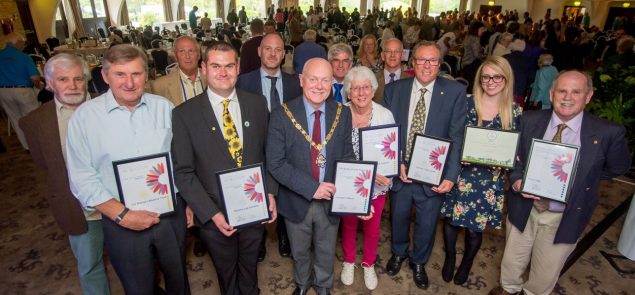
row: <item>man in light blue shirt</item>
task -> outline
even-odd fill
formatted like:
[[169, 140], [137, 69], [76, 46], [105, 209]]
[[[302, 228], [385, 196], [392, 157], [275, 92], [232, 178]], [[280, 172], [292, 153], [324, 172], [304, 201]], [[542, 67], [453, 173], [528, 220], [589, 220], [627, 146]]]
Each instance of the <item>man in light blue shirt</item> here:
[[184, 201], [177, 197], [174, 214], [160, 218], [158, 213], [142, 210], [131, 210], [125, 207], [119, 196], [112, 162], [160, 153], [169, 152], [172, 137], [171, 124], [172, 103], [162, 97], [143, 93], [147, 75], [147, 58], [141, 50], [131, 45], [123, 44], [111, 47], [104, 55], [102, 75], [111, 88], [108, 92], [80, 106], [73, 115], [69, 123], [67, 139], [67, 163], [72, 192], [84, 208], [95, 209], [103, 214], [102, 222], [106, 246], [113, 265], [127, 293], [144, 294], [153, 294], [155, 287], [154, 270], [157, 259], [165, 278], [166, 293], [171, 294], [190, 294], [185, 265], [185, 234], [186, 222]]

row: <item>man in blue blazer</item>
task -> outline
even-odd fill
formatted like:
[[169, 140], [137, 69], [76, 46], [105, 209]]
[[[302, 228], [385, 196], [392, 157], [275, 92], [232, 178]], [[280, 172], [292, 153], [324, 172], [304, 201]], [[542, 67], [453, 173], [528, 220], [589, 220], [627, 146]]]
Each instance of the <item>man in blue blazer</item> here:
[[[391, 199], [392, 231], [392, 255], [387, 265], [387, 273], [392, 276], [398, 273], [404, 260], [409, 257], [415, 285], [423, 289], [428, 288], [428, 280], [424, 267], [429, 258], [433, 246], [437, 220], [444, 194], [451, 190], [460, 172], [460, 165], [459, 161], [466, 119], [466, 90], [460, 83], [437, 76], [441, 61], [440, 50], [436, 43], [425, 41], [415, 45], [412, 63], [416, 73], [414, 78], [402, 79], [386, 85], [383, 98], [383, 105], [388, 108], [401, 126], [400, 151], [401, 166], [399, 178], [394, 180]], [[416, 184], [407, 178], [407, 167], [415, 133], [448, 139], [452, 142], [446, 160], [442, 182], [437, 186]], [[411, 212], [413, 205], [416, 210], [416, 216], [414, 234], [414, 248], [409, 252]]]
[[[284, 46], [284, 42], [279, 34], [269, 34], [262, 38], [258, 51], [258, 55], [260, 58], [261, 67], [257, 69], [239, 76], [237, 83], [237, 87], [252, 93], [264, 96], [267, 100], [267, 106], [270, 111], [284, 103], [289, 101], [302, 95], [302, 91], [299, 80], [297, 75], [288, 74], [280, 70], [280, 66], [285, 54]], [[278, 238], [278, 246], [279, 254], [283, 257], [289, 257], [291, 253], [284, 218], [279, 216], [276, 227]], [[265, 245], [267, 232], [265, 230], [258, 257], [259, 262], [264, 260], [266, 253], [266, 249]]]
[[[513, 192], [508, 198], [508, 215], [506, 243], [501, 268], [501, 286], [491, 290], [489, 294], [550, 294], [569, 255], [574, 249], [583, 231], [588, 224], [598, 201], [598, 192], [601, 180], [616, 177], [628, 171], [631, 163], [630, 155], [625, 137], [625, 128], [583, 111], [593, 94], [592, 79], [585, 74], [577, 71], [569, 71], [558, 74], [551, 88], [551, 98], [553, 109], [523, 113], [521, 124], [520, 153], [517, 159], [516, 167], [510, 176]], [[564, 203], [542, 199], [530, 194], [518, 193], [522, 187], [525, 165], [528, 159], [533, 138], [557, 141], [568, 144], [579, 146], [579, 158], [568, 202]], [[523, 276], [530, 261], [531, 265], [527, 281], [523, 281]]]

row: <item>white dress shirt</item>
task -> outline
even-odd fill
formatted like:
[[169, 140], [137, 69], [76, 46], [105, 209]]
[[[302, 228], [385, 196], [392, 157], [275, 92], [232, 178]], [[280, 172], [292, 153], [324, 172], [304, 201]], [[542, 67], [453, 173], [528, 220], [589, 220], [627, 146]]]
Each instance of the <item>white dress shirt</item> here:
[[[410, 98], [410, 102], [408, 114], [408, 125], [405, 134], [409, 134], [409, 129], [412, 123], [412, 119], [414, 115], [417, 104], [420, 98], [420, 89], [424, 88], [415, 77]], [[436, 80], [434, 80], [425, 87], [427, 90], [424, 96], [426, 109], [425, 112], [426, 114], [424, 122], [424, 133], [426, 126], [427, 120], [430, 107], [432, 93], [434, 86]]]
[[228, 98], [222, 97], [215, 93], [209, 88], [207, 90], [208, 97], [212, 106], [215, 117], [219, 126], [222, 131], [223, 125], [223, 111], [224, 109], [223, 102], [226, 98], [231, 100], [228, 106], [229, 112], [231, 116], [235, 126], [239, 138], [243, 143], [242, 124], [242, 119], [241, 114], [240, 107], [235, 89], [232, 92]]

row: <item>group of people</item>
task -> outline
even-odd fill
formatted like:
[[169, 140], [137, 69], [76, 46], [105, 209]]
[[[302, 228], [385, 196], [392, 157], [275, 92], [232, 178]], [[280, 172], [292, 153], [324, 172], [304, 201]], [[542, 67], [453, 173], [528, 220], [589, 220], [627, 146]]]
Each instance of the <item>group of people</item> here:
[[[148, 81], [148, 58], [140, 48], [127, 44], [113, 46], [104, 53], [102, 76], [111, 89], [91, 100], [87, 92], [88, 68], [84, 60], [71, 54], [57, 54], [44, 65], [44, 80], [55, 98], [18, 121], [33, 160], [47, 171], [52, 211], [60, 227], [68, 233], [84, 294], [109, 294], [102, 256], [104, 243], [114, 268], [127, 294], [152, 294], [159, 289], [155, 277], [155, 261], [163, 275], [167, 294], [189, 294], [185, 248], [186, 228], [194, 226], [215, 267], [222, 294], [258, 294], [257, 262], [265, 258], [265, 224], [276, 222], [281, 256], [293, 257], [294, 294], [305, 294], [312, 288], [321, 295], [333, 289], [335, 256], [339, 230], [344, 261], [339, 277], [344, 285], [352, 285], [357, 261], [357, 225], [362, 222], [364, 242], [361, 263], [365, 287], [373, 291], [380, 281], [375, 270], [381, 218], [386, 202], [390, 202], [391, 254], [385, 273], [394, 277], [407, 259], [415, 285], [424, 290], [430, 285], [425, 268], [434, 247], [437, 221], [442, 217], [445, 258], [441, 273], [444, 281], [465, 284], [487, 227], [501, 228], [504, 203], [507, 207], [506, 245], [501, 266], [501, 285], [489, 294], [549, 294], [557, 282], [559, 272], [590, 220], [598, 198], [599, 180], [625, 174], [631, 163], [623, 127], [583, 111], [593, 96], [593, 82], [585, 72], [574, 70], [557, 73], [548, 91], [552, 109], [524, 113], [514, 98], [515, 75], [506, 57], [487, 56], [475, 69], [472, 92], [455, 80], [439, 75], [443, 59], [442, 49], [436, 41], [420, 41], [413, 45], [410, 61], [414, 77], [401, 70], [404, 43], [397, 37], [382, 40], [381, 50], [373, 37], [364, 38], [357, 63], [351, 46], [339, 42], [320, 52], [312, 29], [303, 33], [307, 48], [296, 47], [294, 59], [297, 75], [281, 71], [286, 43], [279, 34], [257, 29], [249, 53], [240, 55], [233, 45], [218, 41], [207, 47], [202, 57], [197, 40], [187, 36], [178, 37], [173, 48], [178, 70], [156, 80]], [[334, 178], [336, 160], [360, 160], [359, 128], [396, 123], [401, 127], [398, 177], [376, 176], [369, 216], [329, 216], [329, 203], [337, 189]], [[176, 190], [175, 214], [161, 217], [155, 212], [126, 208], [119, 195], [111, 162], [165, 152], [171, 153]], [[531, 141], [536, 138], [580, 146], [580, 160], [568, 204], [551, 201], [520, 192]], [[237, 230], [226, 220], [216, 172], [263, 163], [271, 220]], [[515, 168], [511, 171], [460, 162], [465, 126], [520, 131], [520, 147]], [[418, 184], [406, 177], [415, 135], [421, 134], [450, 140], [442, 182], [436, 186]], [[0, 51], [0, 100], [5, 108], [24, 89], [40, 81], [35, 71], [17, 75], [3, 66], [6, 59], [19, 53]], [[457, 269], [456, 239], [460, 230], [465, 228], [465, 251]], [[243, 62], [251, 59], [249, 71], [244, 71]], [[21, 80], [6, 80], [8, 72]], [[505, 179], [511, 184], [511, 191], [505, 191]], [[531, 261], [528, 279], [522, 278]], [[379, 56], [364, 54], [379, 51]]]

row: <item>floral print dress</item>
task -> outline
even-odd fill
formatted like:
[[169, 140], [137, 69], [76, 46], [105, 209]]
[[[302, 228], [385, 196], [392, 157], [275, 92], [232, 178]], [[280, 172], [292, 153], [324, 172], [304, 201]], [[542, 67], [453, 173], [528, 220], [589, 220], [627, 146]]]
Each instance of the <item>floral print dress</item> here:
[[[449, 219], [452, 225], [464, 227], [476, 232], [483, 232], [488, 225], [500, 230], [502, 221], [502, 210], [504, 198], [503, 175], [500, 169], [472, 164], [462, 165], [462, 170], [457, 183], [451, 192], [446, 195], [441, 211], [442, 215]], [[478, 117], [473, 98], [468, 96], [467, 103], [467, 126], [478, 126]], [[512, 130], [517, 131], [520, 126], [520, 116], [523, 110], [514, 103], [512, 107]], [[498, 115], [491, 121], [483, 121], [483, 127], [495, 129], [502, 129], [501, 119]]]

